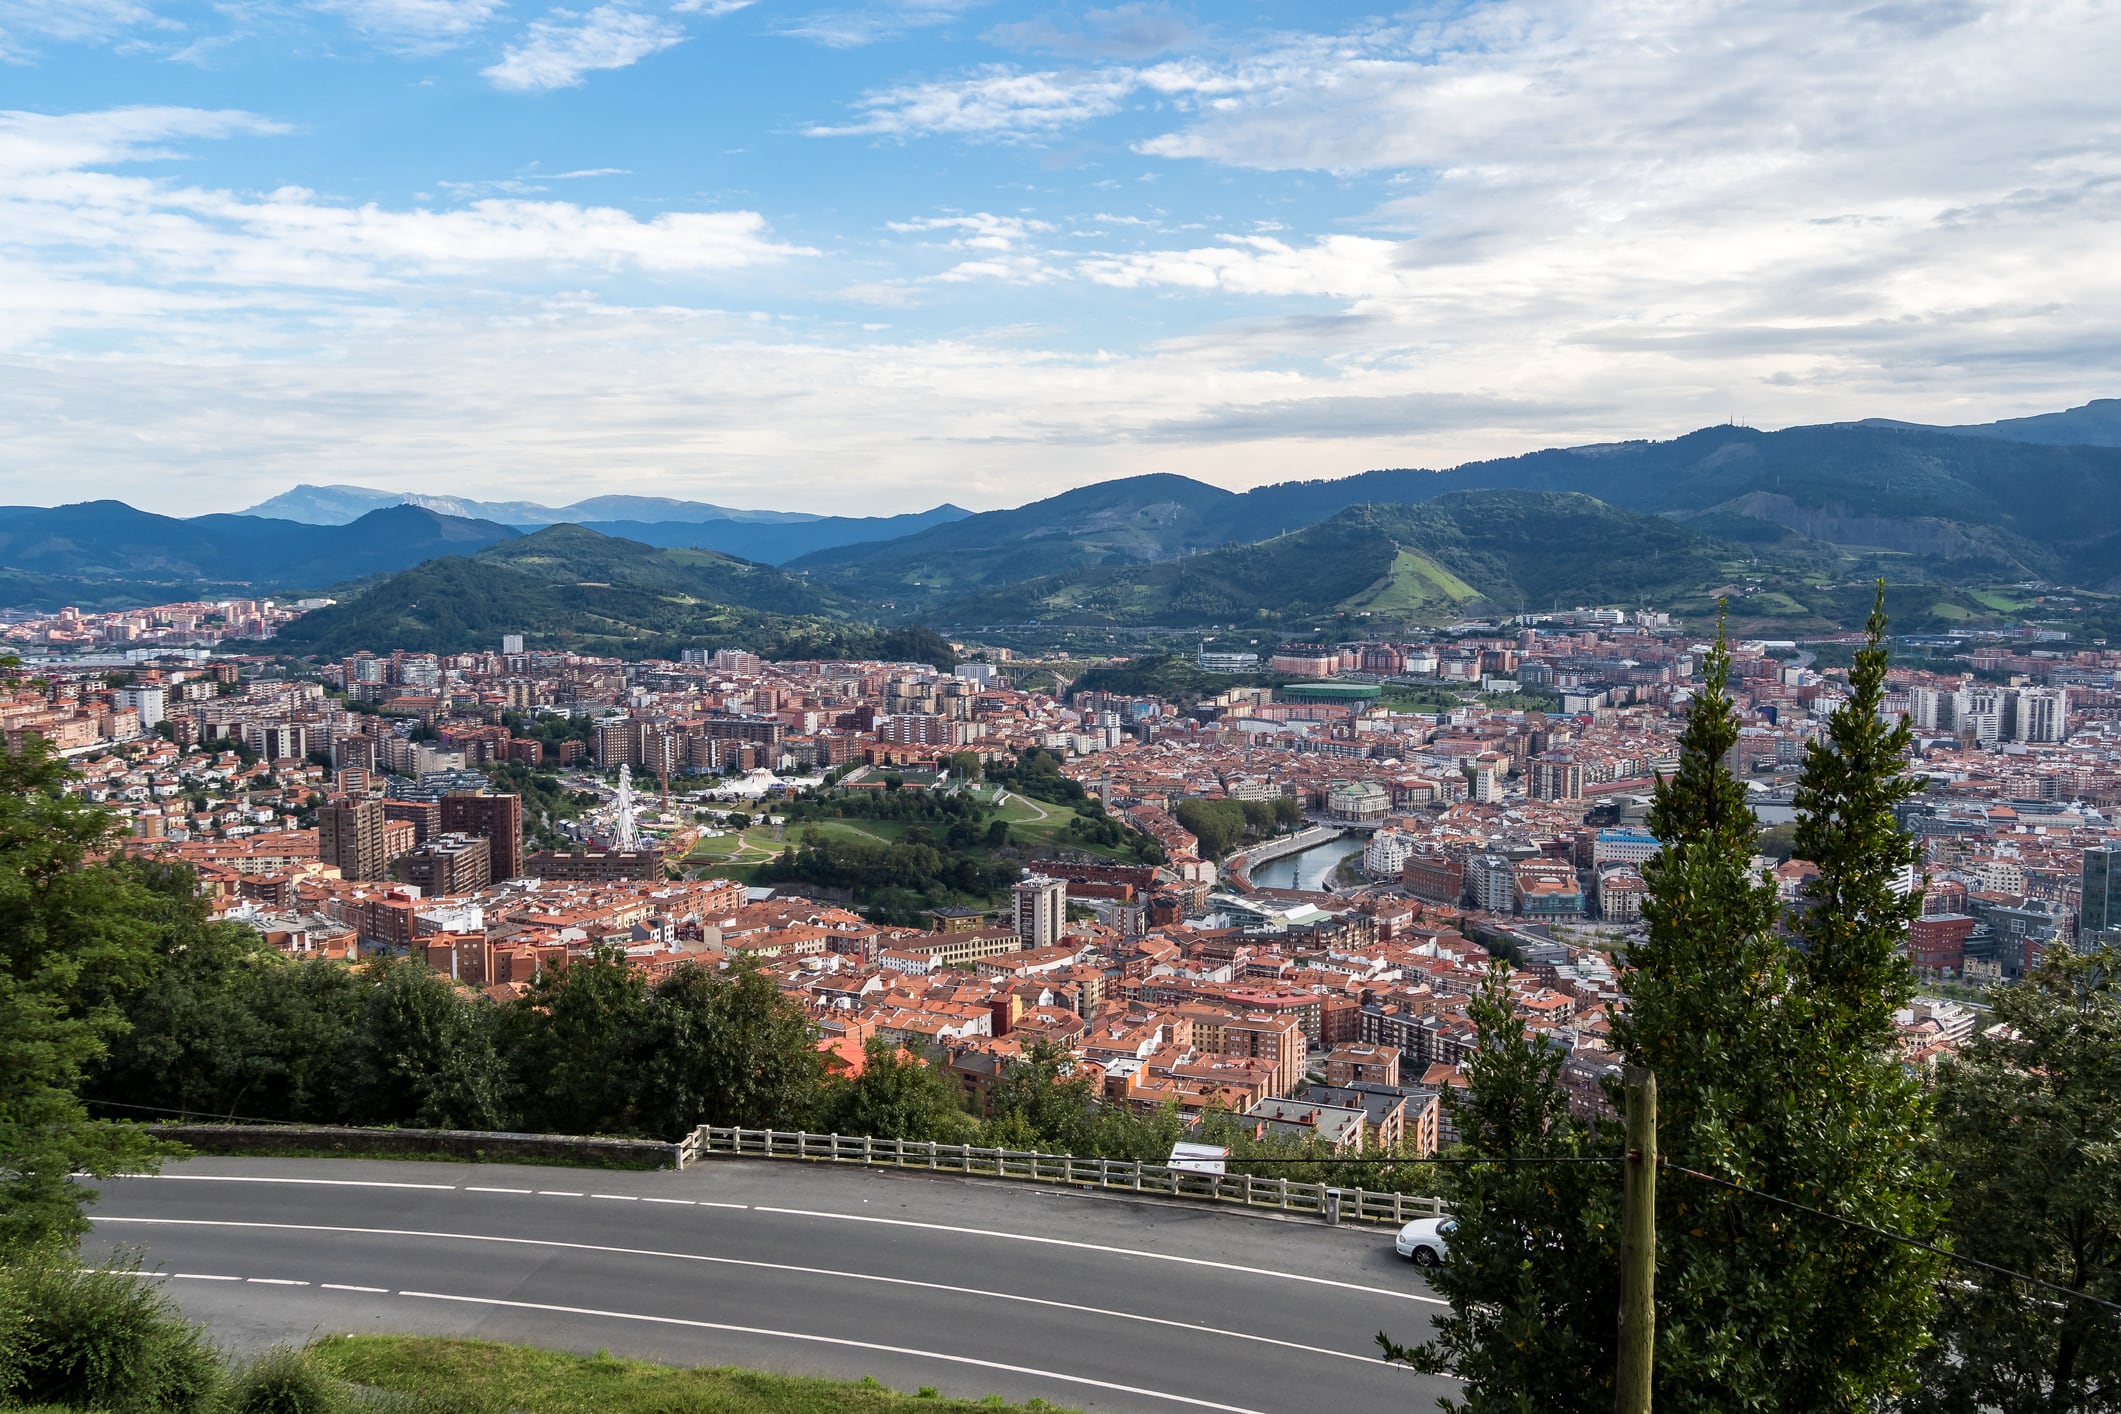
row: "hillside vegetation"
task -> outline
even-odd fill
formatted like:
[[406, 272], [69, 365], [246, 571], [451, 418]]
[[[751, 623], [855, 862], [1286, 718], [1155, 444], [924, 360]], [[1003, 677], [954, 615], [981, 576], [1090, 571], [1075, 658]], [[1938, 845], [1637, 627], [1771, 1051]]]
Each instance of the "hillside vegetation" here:
[[1419, 505], [1360, 505], [1290, 535], [1152, 565], [1099, 569], [1038, 579], [950, 604], [946, 617], [971, 624], [1034, 620], [1131, 626], [1276, 623], [1365, 612], [1378, 619], [1432, 622], [1477, 608], [1519, 609], [1672, 597], [1713, 587], [1723, 573], [1724, 552], [1712, 542], [1672, 521], [1625, 512], [1587, 496], [1561, 493], [1461, 492]]
[[703, 549], [662, 550], [561, 525], [507, 542], [473, 556], [438, 559], [392, 575], [288, 626], [275, 642], [286, 652], [336, 657], [363, 650], [385, 654], [395, 648], [434, 652], [492, 650], [503, 633], [523, 633], [528, 648], [616, 655], [675, 657], [686, 647], [747, 647], [782, 658], [876, 656], [947, 664], [953, 660], [947, 643], [916, 627], [884, 629], [851, 620], [848, 603], [780, 571]]
[[[1582, 493], [1625, 511], [1664, 516], [1751, 553], [1796, 554], [1826, 563], [1881, 554], [1907, 557], [1898, 574], [1949, 583], [2036, 578], [2096, 589], [2121, 586], [2121, 447], [2009, 440], [2009, 425], [1967, 430], [1839, 423], [1769, 432], [1718, 426], [1671, 439], [1543, 451], [1438, 470], [1378, 470], [1344, 478], [1284, 483], [1236, 493], [1169, 474], [1131, 478], [1080, 489], [1012, 510], [987, 512], [902, 538], [823, 552], [792, 562], [867, 601], [909, 613], [943, 601], [970, 606], [994, 589], [1037, 579], [1103, 585], [1113, 570], [1192, 557], [1217, 548], [1272, 540], [1356, 509], [1416, 505], [1459, 492], [1493, 490]], [[1391, 613], [1426, 613], [1437, 598], [1461, 598], [1454, 576], [1486, 596], [1494, 589], [1442, 562], [1445, 578], [1410, 560], [1372, 608]], [[2111, 415], [2098, 403], [2038, 428], [2041, 437], [2098, 436]], [[1329, 601], [1323, 587], [1304, 584], [1300, 598], [1312, 610]], [[1137, 606], [1113, 604], [1116, 621], [1139, 618]]]

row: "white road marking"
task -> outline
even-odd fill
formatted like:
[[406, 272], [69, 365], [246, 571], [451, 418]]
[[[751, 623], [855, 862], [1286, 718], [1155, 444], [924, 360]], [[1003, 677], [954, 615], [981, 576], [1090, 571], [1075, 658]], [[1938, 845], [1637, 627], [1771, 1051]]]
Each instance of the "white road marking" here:
[[210, 1281], [239, 1282], [244, 1279], [234, 1276], [185, 1273], [172, 1273], [173, 1279], [203, 1280]]
[[639, 1201], [638, 1197], [633, 1195], [619, 1195], [600, 1193], [588, 1195], [595, 1199], [614, 1201]]
[[287, 1279], [275, 1279], [251, 1277], [244, 1280], [251, 1284], [260, 1284], [277, 1286], [300, 1287], [310, 1285], [307, 1281]]
[[693, 1200], [689, 1200], [664, 1197], [646, 1197], [641, 1201], [660, 1204], [673, 1205], [695, 1206]]
[[1214, 1260], [1116, 1246], [996, 1230], [854, 1214], [775, 1207], [760, 1205], [755, 1211], [769, 1213], [930, 1230], [1114, 1254], [1332, 1287], [1441, 1306], [1450, 1304], [1442, 1299], [1356, 1283]]
[[406, 1290], [397, 1294], [406, 1297], [664, 1325], [766, 1337], [912, 1357], [1044, 1379], [1233, 1414], [1261, 1414], [1257, 1411], [1198, 1398], [1041, 1369], [975, 1358], [843, 1338], [654, 1315]]
[[302, 1224], [283, 1224], [210, 1220], [107, 1217], [97, 1215], [93, 1221], [195, 1227], [221, 1227], [454, 1240], [665, 1259], [820, 1277], [836, 1282], [857, 1281], [1028, 1305], [1218, 1336], [1359, 1363], [1389, 1364], [1383, 1359], [1236, 1330], [1034, 1296], [924, 1280], [709, 1255], [504, 1236]]
[[[1450, 1304], [1440, 1298], [1357, 1283], [1207, 1259], [1109, 1245], [981, 1228], [844, 1213], [739, 1203], [650, 1198], [646, 1201], [905, 1227], [1107, 1253], [1343, 1289], [1438, 1306]], [[161, 1174], [144, 1177], [207, 1182], [253, 1182], [458, 1191], [451, 1185], [297, 1178]], [[621, 1198], [625, 1195], [588, 1194], [576, 1191], [469, 1188], [463, 1191], [527, 1194], [534, 1192], [536, 1196]]]
[[348, 1180], [287, 1177], [173, 1174], [156, 1174], [152, 1175], [136, 1175], [130, 1177], [147, 1177], [170, 1181], [265, 1183], [445, 1191], [457, 1191], [457, 1185], [426, 1183]]
[[386, 1288], [347, 1284], [325, 1283], [319, 1283], [320, 1289], [368, 1294], [379, 1294], [386, 1295], [390, 1294], [390, 1289]]

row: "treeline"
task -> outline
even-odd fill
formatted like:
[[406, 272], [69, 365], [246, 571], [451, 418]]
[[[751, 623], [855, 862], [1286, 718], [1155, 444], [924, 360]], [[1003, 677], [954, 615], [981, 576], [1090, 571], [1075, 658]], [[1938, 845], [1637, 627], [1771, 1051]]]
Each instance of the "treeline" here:
[[1063, 773], [1059, 756], [1038, 747], [1027, 747], [1008, 762], [987, 764], [984, 769], [985, 779], [997, 785], [1036, 800], [1073, 806], [1084, 802], [1089, 795], [1081, 784]]
[[995, 859], [984, 851], [985, 830], [960, 821], [949, 828], [968, 835], [966, 844], [940, 848], [926, 829], [916, 826], [895, 842], [870, 841], [806, 830], [800, 842], [760, 866], [756, 876], [760, 883], [808, 883], [830, 888], [855, 890], [872, 921], [910, 926], [920, 923], [926, 909], [946, 904], [974, 902], [983, 904], [1009, 888], [1021, 875], [1015, 863]]
[[1213, 858], [1220, 858], [1240, 846], [1301, 825], [1303, 818], [1302, 804], [1295, 799], [1284, 796], [1269, 800], [1249, 800], [1193, 798], [1179, 802], [1174, 818], [1199, 840], [1204, 851]]
[[883, 790], [808, 788], [776, 808], [789, 820], [852, 819], [982, 825], [992, 816], [995, 807], [981, 798], [962, 792], [902, 789], [902, 778], [885, 772]]

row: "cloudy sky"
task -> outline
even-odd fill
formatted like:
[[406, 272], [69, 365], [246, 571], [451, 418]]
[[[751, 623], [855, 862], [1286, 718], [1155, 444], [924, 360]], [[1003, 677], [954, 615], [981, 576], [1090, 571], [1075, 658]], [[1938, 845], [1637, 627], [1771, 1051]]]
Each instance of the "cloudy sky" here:
[[1083, 5], [927, 0], [0, 0], [0, 501], [38, 504], [108, 495], [177, 514], [238, 508], [301, 480], [559, 501], [611, 490], [843, 513], [1011, 504], [1112, 475], [1171, 470], [1233, 487], [1679, 431], [1734, 418], [1764, 427], [1871, 415], [1958, 422], [2049, 410], [2121, 392], [2121, 18], [2112, 1], [1535, 0], [1380, 11], [1325, 0]]

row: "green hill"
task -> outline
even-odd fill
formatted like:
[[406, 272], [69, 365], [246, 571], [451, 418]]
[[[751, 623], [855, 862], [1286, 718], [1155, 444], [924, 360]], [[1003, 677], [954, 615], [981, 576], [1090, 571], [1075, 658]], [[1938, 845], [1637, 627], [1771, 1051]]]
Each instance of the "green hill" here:
[[1629, 512], [1582, 494], [1544, 491], [1460, 491], [1414, 505], [1360, 505], [1286, 536], [1151, 565], [1108, 568], [1046, 577], [961, 598], [940, 609], [938, 620], [972, 628], [1031, 624], [1186, 629], [1214, 626], [1369, 633], [1434, 626], [1462, 619], [1588, 605], [1649, 605], [1705, 620], [1723, 599], [1741, 630], [1816, 630], [1861, 623], [1880, 574], [1892, 581], [1888, 604], [1897, 625], [1909, 631], [1995, 620], [2000, 610], [1977, 590], [1926, 581], [1906, 555], [1851, 555], [1777, 532], [1778, 543], [1743, 545], [1708, 537], [1670, 518]]
[[886, 631], [850, 621], [845, 602], [781, 571], [702, 549], [661, 550], [571, 526], [557, 526], [497, 545], [474, 556], [440, 558], [342, 593], [341, 603], [303, 616], [280, 634], [275, 644], [285, 652], [326, 657], [401, 649], [436, 652], [492, 650], [504, 633], [523, 633], [526, 647], [618, 656], [676, 657], [684, 647], [745, 647], [779, 656], [872, 656], [948, 662], [949, 646], [919, 627]]
[[[1400, 469], [1265, 486], [1239, 494], [1173, 475], [1144, 476], [1103, 483], [1009, 510], [981, 513], [907, 537], [819, 552], [790, 563], [886, 611], [975, 598], [1010, 583], [1063, 575], [1101, 583], [1114, 568], [1166, 561], [1285, 534], [1362, 506], [1406, 506], [1473, 489], [1581, 493], [1626, 510], [1676, 519], [1745, 553], [1794, 553], [1827, 561], [1878, 554], [1900, 555], [1899, 573], [1952, 583], [2037, 578], [2095, 589], [2121, 585], [2121, 447], [2011, 440], [2011, 423], [1975, 435], [1924, 427], [1838, 424], [1765, 432], [1743, 427], [1710, 427], [1680, 437], [1541, 451], [1439, 471]], [[2106, 404], [2094, 404], [2041, 436], [2091, 436], [2105, 426]]]
[[1455, 492], [1419, 505], [1360, 506], [1276, 539], [1144, 566], [1115, 567], [1042, 578], [953, 602], [945, 611], [951, 620], [971, 624], [1035, 621], [1177, 628], [1204, 624], [1289, 623], [1364, 613], [1377, 620], [1434, 623], [1472, 612], [1663, 599], [1712, 587], [1724, 576], [1727, 549], [1669, 520], [1628, 512], [1572, 492]]

